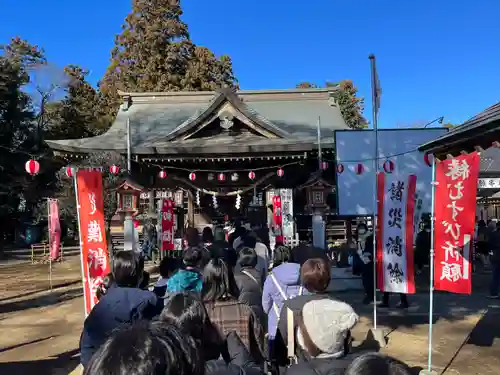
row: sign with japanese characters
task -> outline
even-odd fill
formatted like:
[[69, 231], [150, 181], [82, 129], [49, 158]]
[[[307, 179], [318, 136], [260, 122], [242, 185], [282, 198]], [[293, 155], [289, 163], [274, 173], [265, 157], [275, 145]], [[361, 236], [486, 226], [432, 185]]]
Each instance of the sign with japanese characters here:
[[416, 175], [405, 175], [379, 173], [377, 177], [378, 211], [377, 239], [376, 237], [377, 249], [376, 253], [377, 259], [377, 285], [379, 289], [385, 292], [405, 293], [406, 294], [415, 293], [414, 270], [414, 253], [413, 246], [416, 179]]
[[50, 256], [50, 260], [53, 261], [58, 259], [60, 255], [61, 229], [59, 216], [58, 199], [48, 199], [48, 220], [49, 238]]
[[283, 221], [282, 214], [282, 200], [280, 195], [276, 195], [272, 197], [273, 207], [273, 228], [272, 228], [275, 239], [275, 242], [283, 242], [283, 236], [282, 225]]
[[175, 250], [174, 237], [174, 211], [175, 203], [171, 199], [163, 200], [162, 214], [161, 221], [161, 250], [164, 251]]
[[500, 189], [500, 178], [480, 178], [479, 177], [477, 187], [483, 189]]
[[96, 291], [97, 287], [103, 282], [103, 278], [110, 272], [109, 258], [106, 239], [104, 213], [103, 196], [102, 176], [100, 171], [83, 170], [79, 170], [76, 174], [77, 202], [79, 222], [81, 257], [82, 264], [85, 307], [86, 314], [88, 314], [97, 302]]
[[290, 239], [294, 238], [294, 232], [293, 209], [293, 189], [279, 189], [280, 193], [282, 209], [282, 231], [283, 237]]
[[434, 287], [439, 290], [465, 294], [471, 294], [471, 249], [475, 223], [476, 197], [480, 158], [477, 152], [442, 161], [436, 165], [435, 205], [434, 248], [435, 252], [434, 265]]

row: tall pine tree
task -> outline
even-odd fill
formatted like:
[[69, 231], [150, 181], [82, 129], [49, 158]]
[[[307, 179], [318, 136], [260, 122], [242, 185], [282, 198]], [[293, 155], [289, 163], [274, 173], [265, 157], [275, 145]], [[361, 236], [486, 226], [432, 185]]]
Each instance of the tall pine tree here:
[[[344, 120], [349, 127], [353, 129], [362, 129], [368, 127], [368, 121], [363, 117], [364, 105], [364, 98], [357, 96], [357, 89], [351, 80], [344, 80], [337, 83], [326, 82], [325, 87], [337, 88], [333, 92], [333, 96], [338, 105], [344, 119]], [[296, 85], [297, 88], [319, 88], [316, 84], [309, 82], [302, 82]]]
[[113, 101], [116, 97], [116, 90], [141, 92], [214, 90], [221, 87], [235, 86], [236, 82], [232, 69], [232, 62], [228, 56], [216, 57], [208, 48], [197, 46], [190, 40], [187, 26], [181, 19], [182, 11], [179, 0], [133, 0], [132, 12], [126, 18], [122, 33], [116, 37], [115, 46], [111, 53], [111, 63], [100, 85], [101, 89], [111, 100], [110, 106], [116, 105]]

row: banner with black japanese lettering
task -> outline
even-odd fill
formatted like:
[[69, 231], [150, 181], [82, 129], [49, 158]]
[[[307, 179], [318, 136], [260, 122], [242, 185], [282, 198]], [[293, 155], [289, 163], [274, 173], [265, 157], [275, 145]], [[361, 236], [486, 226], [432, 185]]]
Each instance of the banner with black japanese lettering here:
[[103, 194], [102, 176], [100, 171], [82, 170], [78, 170], [75, 177], [79, 225], [82, 271], [85, 306], [85, 311], [88, 315], [97, 301], [96, 291], [98, 286], [102, 283], [105, 276], [110, 273], [110, 267], [105, 228]]
[[435, 188], [435, 207], [434, 248], [435, 252], [434, 265], [434, 287], [438, 290], [442, 290], [456, 293], [471, 294], [471, 269], [472, 243], [474, 232], [477, 188], [480, 160], [478, 153], [474, 153], [461, 156], [451, 159], [443, 160], [436, 165]]
[[414, 220], [416, 175], [404, 175], [379, 173], [377, 177], [378, 221], [376, 239], [377, 248], [376, 252], [377, 262], [377, 286], [381, 291], [408, 294], [415, 293], [414, 270], [414, 254], [413, 245], [414, 229], [413, 224]]
[[164, 251], [174, 250], [174, 210], [175, 204], [171, 199], [167, 199], [163, 201], [162, 212], [162, 218], [161, 227], [162, 231], [161, 244], [161, 250]]

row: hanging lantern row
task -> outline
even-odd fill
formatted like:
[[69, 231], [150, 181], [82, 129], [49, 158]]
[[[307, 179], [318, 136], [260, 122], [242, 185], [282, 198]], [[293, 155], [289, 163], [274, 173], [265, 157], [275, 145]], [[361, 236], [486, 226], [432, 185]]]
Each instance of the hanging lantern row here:
[[32, 159], [32, 160], [27, 161], [25, 165], [25, 169], [27, 173], [33, 176], [37, 174], [39, 174], [38, 173], [40, 169], [40, 165], [38, 161]]
[[392, 173], [394, 169], [395, 166], [393, 161], [389, 160], [388, 160], [384, 162], [383, 167], [384, 171], [387, 173]]
[[[221, 182], [223, 182], [227, 180], [226, 174], [221, 172], [217, 174], [217, 180]], [[236, 173], [232, 173], [230, 177], [231, 181], [238, 181], [239, 177], [240, 176]], [[253, 181], [256, 177], [256, 174], [253, 170], [248, 173], [248, 178]], [[196, 181], [196, 173], [192, 171], [189, 175], [189, 179], [192, 181]], [[279, 177], [283, 177], [284, 175], [284, 171], [281, 167], [277, 171], [277, 176]], [[209, 173], [208, 177], [209, 181], [214, 179], [214, 175]], [[166, 172], [162, 171], [160, 173], [164, 172], [165, 173], [164, 177], [160, 175], [160, 178], [165, 178], [166, 176]]]

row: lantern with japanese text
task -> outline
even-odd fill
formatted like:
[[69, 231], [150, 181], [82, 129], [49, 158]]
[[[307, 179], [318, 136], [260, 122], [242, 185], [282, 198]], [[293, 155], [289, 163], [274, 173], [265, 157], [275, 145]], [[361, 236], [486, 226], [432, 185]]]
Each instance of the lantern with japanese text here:
[[364, 171], [364, 167], [363, 164], [359, 163], [360, 164], [356, 164], [356, 167], [355, 165], [354, 170], [357, 175], [361, 175]]
[[158, 177], [161, 179], [165, 179], [167, 176], [167, 172], [163, 170], [162, 170], [158, 173]]
[[321, 161], [320, 166], [321, 169], [323, 170], [327, 170], [329, 166], [328, 162], [324, 161]]
[[25, 167], [26, 172], [32, 176], [38, 174], [38, 173], [40, 169], [40, 165], [38, 161], [34, 160], [30, 160], [26, 162]]
[[284, 175], [284, 170], [281, 168], [280, 167], [277, 171], [277, 176], [279, 177], [283, 177]]
[[118, 208], [117, 213], [118, 213], [124, 216], [127, 214], [136, 215], [139, 211], [139, 206], [138, 204], [141, 192], [143, 192], [143, 187], [129, 179], [125, 179], [116, 189], [118, 196]]
[[388, 160], [384, 162], [383, 167], [384, 171], [387, 173], [392, 173], [394, 169], [394, 162], [390, 161], [392, 160]]
[[342, 174], [344, 171], [344, 166], [342, 164], [338, 164], [336, 170], [337, 168], [337, 173], [340, 174]]
[[256, 176], [255, 173], [256, 172], [251, 171], [248, 173], [248, 177], [250, 180], [254, 180]]
[[72, 178], [74, 175], [74, 173], [73, 168], [69, 167], [67, 167], [65, 171], [66, 175], [68, 178]]
[[109, 169], [110, 173], [114, 175], [118, 175], [120, 171], [120, 167], [117, 165], [113, 164]]
[[196, 179], [196, 174], [193, 172], [192, 171], [189, 175], [189, 179], [192, 181], [195, 181]]
[[217, 180], [222, 182], [225, 181], [226, 177], [224, 173], [219, 173], [217, 176]]

